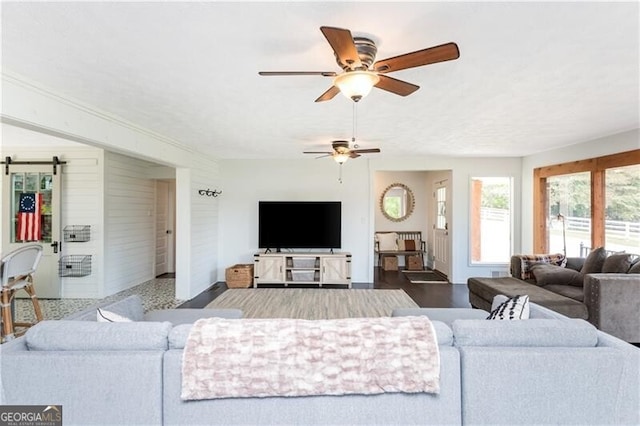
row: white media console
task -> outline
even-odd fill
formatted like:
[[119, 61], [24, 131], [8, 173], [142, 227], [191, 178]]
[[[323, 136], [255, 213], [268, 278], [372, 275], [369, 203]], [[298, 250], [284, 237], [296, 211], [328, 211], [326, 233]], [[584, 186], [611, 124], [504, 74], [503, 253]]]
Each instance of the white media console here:
[[321, 287], [326, 284], [336, 285], [346, 285], [351, 289], [351, 254], [345, 252], [325, 253], [307, 252], [273, 253], [258, 253], [254, 255], [254, 278], [253, 285], [256, 289], [260, 284], [283, 284], [286, 288], [289, 284], [302, 285], [315, 285]]

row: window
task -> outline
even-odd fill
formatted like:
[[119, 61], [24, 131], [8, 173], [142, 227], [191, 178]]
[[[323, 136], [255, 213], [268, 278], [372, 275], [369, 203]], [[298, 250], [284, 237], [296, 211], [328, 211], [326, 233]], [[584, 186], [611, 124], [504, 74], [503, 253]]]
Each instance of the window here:
[[44, 243], [51, 243], [52, 239], [52, 196], [53, 180], [51, 172], [44, 173], [32, 172], [16, 172], [11, 174], [11, 209], [10, 216], [12, 220], [10, 243], [14, 243], [22, 240], [18, 237], [19, 212], [21, 199], [21, 195], [31, 193], [38, 198], [36, 205], [38, 210], [34, 215], [35, 220], [39, 223], [40, 232], [38, 241]]
[[447, 229], [446, 210], [446, 187], [439, 187], [436, 191], [436, 206], [437, 210], [436, 217], [436, 229], [444, 230]]
[[508, 263], [512, 252], [512, 222], [511, 218], [512, 204], [512, 179], [508, 177], [471, 177], [470, 238], [471, 264], [487, 264]]
[[640, 250], [640, 149], [606, 156], [534, 169], [534, 251], [538, 253], [561, 252], [566, 245], [567, 256], [586, 256], [593, 247], [603, 247], [611, 251], [625, 250], [637, 254]]
[[589, 246], [591, 239], [591, 220], [590, 173], [586, 172], [576, 173], [551, 177], [547, 181], [548, 214], [547, 219], [547, 241], [550, 253], [563, 253], [569, 256], [580, 257], [580, 247]]
[[605, 231], [605, 249], [616, 251], [624, 251], [640, 255], [640, 164], [631, 166], [613, 168], [605, 170], [605, 203], [604, 207]]

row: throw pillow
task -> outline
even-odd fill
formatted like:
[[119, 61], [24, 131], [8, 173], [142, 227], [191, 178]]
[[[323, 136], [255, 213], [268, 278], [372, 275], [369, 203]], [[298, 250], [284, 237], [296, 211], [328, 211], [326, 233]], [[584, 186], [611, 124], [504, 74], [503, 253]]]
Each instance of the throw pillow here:
[[555, 265], [542, 263], [539, 263], [532, 266], [531, 271], [535, 279], [537, 285], [542, 286], [550, 284], [557, 284], [581, 287], [583, 286], [583, 275], [579, 272], [570, 268], [566, 268]]
[[390, 251], [388, 250], [397, 251], [398, 249], [398, 237], [397, 233], [393, 232], [387, 233], [379, 233], [377, 234], [379, 250], [382, 251]]
[[640, 257], [638, 260], [637, 258], [635, 262], [628, 271], [627, 273], [632, 274], [640, 274]]
[[632, 265], [632, 255], [627, 253], [617, 253], [611, 255], [606, 258], [603, 264], [601, 272], [604, 273], [627, 273]]
[[97, 311], [97, 322], [133, 322], [131, 319], [115, 313], [110, 311], [98, 308]]
[[420, 241], [411, 239], [412, 240], [399, 240], [398, 243], [398, 249], [401, 251], [413, 251], [420, 250]]
[[490, 320], [512, 320], [529, 319], [529, 295], [517, 295], [508, 299], [491, 312], [487, 319]]
[[604, 262], [607, 256], [607, 254], [604, 247], [599, 247], [591, 251], [587, 257], [582, 268], [580, 272], [584, 275], [591, 273], [601, 273]]
[[522, 255], [517, 255], [520, 259], [521, 263], [521, 268], [520, 268], [522, 280], [528, 280], [534, 278], [531, 272], [532, 266], [538, 263], [546, 263], [555, 265], [563, 267], [566, 265], [567, 260], [565, 255], [561, 253], [556, 253], [554, 254], [544, 254]]

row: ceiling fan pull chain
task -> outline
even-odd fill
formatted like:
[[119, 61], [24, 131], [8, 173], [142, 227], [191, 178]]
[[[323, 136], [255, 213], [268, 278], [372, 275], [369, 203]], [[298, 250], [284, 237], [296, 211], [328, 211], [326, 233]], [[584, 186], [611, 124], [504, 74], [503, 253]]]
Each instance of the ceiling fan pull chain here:
[[342, 164], [344, 163], [339, 163], [339, 176], [338, 181], [341, 185], [343, 183], [342, 178]]
[[355, 143], [356, 139], [357, 119], [357, 103], [355, 102], [351, 105], [353, 105], [353, 119], [352, 140], [352, 144], [354, 149], [358, 148], [357, 144]]

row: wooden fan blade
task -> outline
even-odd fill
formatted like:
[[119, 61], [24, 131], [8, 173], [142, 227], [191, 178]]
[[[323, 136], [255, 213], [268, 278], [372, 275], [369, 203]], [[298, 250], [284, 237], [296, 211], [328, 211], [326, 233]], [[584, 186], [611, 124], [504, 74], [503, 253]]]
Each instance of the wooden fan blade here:
[[357, 68], [362, 66], [351, 32], [347, 29], [341, 29], [339, 28], [322, 26], [320, 29], [334, 51], [339, 63], [343, 64], [347, 64], [353, 69]]
[[336, 72], [318, 71], [260, 71], [258, 74], [262, 76], [305, 76], [318, 75], [326, 77], [334, 77], [338, 74]]
[[336, 86], [332, 86], [319, 97], [315, 100], [315, 102], [319, 102], [331, 100], [333, 98], [340, 92], [339, 88]]
[[409, 95], [419, 89], [419, 86], [400, 80], [381, 74], [379, 82], [374, 86], [401, 96], [405, 96]]
[[372, 148], [370, 149], [360, 149], [352, 150], [349, 152], [354, 153], [362, 154], [365, 153], [378, 153], [382, 151], [378, 148]]
[[349, 153], [349, 157], [352, 158], [356, 158], [360, 156], [360, 154], [358, 154], [358, 153], [354, 151], [350, 151]]
[[305, 154], [322, 154], [331, 155], [334, 153], [332, 152], [318, 152], [310, 151], [306, 151], [302, 153]]
[[454, 42], [445, 44], [413, 52], [375, 62], [373, 68], [376, 72], [385, 73], [441, 62], [452, 60], [459, 58], [459, 51], [458, 47]]

